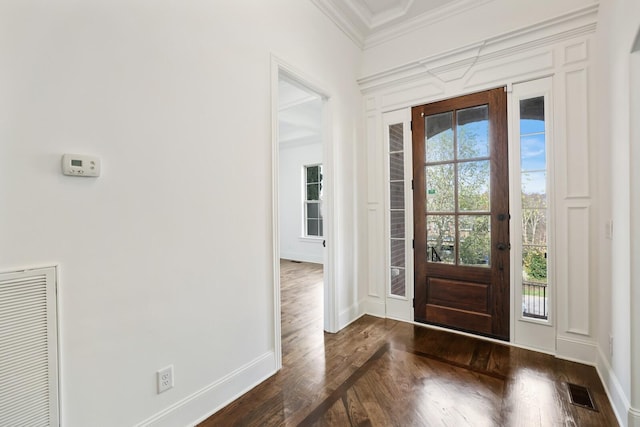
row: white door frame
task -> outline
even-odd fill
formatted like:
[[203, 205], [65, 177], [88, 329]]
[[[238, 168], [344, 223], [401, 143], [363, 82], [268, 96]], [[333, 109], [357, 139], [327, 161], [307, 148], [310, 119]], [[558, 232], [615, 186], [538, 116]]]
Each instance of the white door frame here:
[[631, 267], [630, 276], [630, 310], [631, 318], [630, 330], [631, 390], [630, 394], [629, 425], [640, 425], [640, 337], [640, 315], [637, 308], [640, 303], [640, 246], [639, 241], [640, 227], [635, 219], [640, 212], [640, 198], [638, 194], [638, 184], [640, 177], [640, 172], [634, 167], [640, 159], [640, 125], [634, 119], [640, 111], [640, 79], [637, 74], [640, 70], [640, 27], [636, 34], [630, 57], [629, 81], [630, 91], [629, 109], [630, 133], [629, 147], [630, 151], [630, 178], [629, 182], [630, 208], [630, 226], [631, 232], [630, 263]]
[[333, 141], [331, 129], [331, 97], [323, 85], [317, 83], [315, 79], [272, 54], [271, 59], [271, 110], [272, 132], [272, 235], [274, 299], [273, 303], [274, 317], [274, 347], [276, 366], [277, 371], [282, 368], [281, 321], [280, 270], [279, 199], [279, 161], [278, 84], [280, 75], [284, 75], [307, 89], [320, 95], [322, 102], [322, 134], [323, 156], [323, 213], [324, 221], [323, 225], [326, 245], [324, 253], [324, 329], [328, 332], [337, 332], [338, 327], [337, 304], [337, 293], [335, 287], [335, 247], [336, 237], [334, 223], [334, 211], [335, 180], [333, 151]]

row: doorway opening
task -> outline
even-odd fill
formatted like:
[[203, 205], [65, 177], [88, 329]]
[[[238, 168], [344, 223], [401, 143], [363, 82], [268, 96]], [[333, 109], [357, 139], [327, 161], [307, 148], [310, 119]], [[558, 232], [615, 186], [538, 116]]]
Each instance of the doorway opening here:
[[[304, 309], [319, 315], [311, 324], [317, 320], [320, 326], [320, 337], [323, 331], [336, 332], [336, 322], [332, 268], [332, 211], [332, 149], [329, 137], [329, 98], [326, 91], [295, 69], [276, 58], [272, 58], [272, 136], [273, 232], [274, 304], [274, 344], [277, 368], [282, 368], [282, 353], [284, 334], [291, 332], [289, 325], [284, 325], [291, 313], [283, 314], [285, 309], [289, 310], [294, 306], [289, 299], [297, 294], [295, 287], [300, 287], [300, 295], [313, 306]], [[314, 293], [304, 287], [320, 290], [320, 298], [313, 297]], [[318, 284], [318, 273], [322, 279]]]

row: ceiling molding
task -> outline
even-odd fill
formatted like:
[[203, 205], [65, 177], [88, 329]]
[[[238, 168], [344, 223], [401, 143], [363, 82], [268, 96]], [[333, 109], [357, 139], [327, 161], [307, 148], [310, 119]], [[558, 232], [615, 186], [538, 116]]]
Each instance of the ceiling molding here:
[[364, 50], [384, 43], [435, 23], [455, 16], [461, 13], [493, 1], [494, 0], [458, 0], [451, 4], [439, 7], [428, 13], [424, 13], [407, 19], [393, 26], [374, 32], [367, 37], [364, 44]]
[[[451, 0], [449, 4], [440, 5], [424, 11], [415, 0], [397, 0], [385, 10], [374, 12], [367, 7], [365, 0], [310, 0], [361, 49], [366, 49], [383, 43], [439, 21], [452, 17], [458, 14], [480, 6], [494, 0]], [[412, 12], [417, 9], [423, 11], [419, 13]]]
[[357, 27], [352, 21], [347, 18], [344, 13], [337, 8], [332, 0], [311, 0], [329, 19], [353, 41], [360, 49], [364, 48], [366, 34], [364, 33], [363, 29]]
[[598, 3], [538, 23], [482, 40], [476, 43], [420, 59], [367, 76], [362, 77], [357, 80], [363, 93], [367, 93], [393, 85], [413, 81], [422, 77], [426, 74], [434, 76], [444, 81], [463, 75], [473, 65], [481, 62], [555, 43], [582, 35], [595, 33], [597, 24]]
[[399, 2], [394, 6], [382, 12], [376, 13], [370, 10], [362, 0], [342, 0], [367, 26], [370, 31], [375, 29], [394, 20], [395, 20], [405, 17], [415, 0], [395, 0]]

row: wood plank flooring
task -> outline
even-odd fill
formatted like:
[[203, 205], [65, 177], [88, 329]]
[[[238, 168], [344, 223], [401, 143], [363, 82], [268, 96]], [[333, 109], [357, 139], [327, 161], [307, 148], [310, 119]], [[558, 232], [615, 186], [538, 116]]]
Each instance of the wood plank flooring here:
[[[618, 426], [595, 368], [558, 359], [551, 356], [456, 334], [390, 320], [364, 316], [337, 334], [325, 334], [322, 329], [322, 265], [281, 261], [283, 369], [200, 424], [201, 427], [220, 426], [522, 426]], [[588, 387], [598, 411], [571, 404], [567, 382]]]

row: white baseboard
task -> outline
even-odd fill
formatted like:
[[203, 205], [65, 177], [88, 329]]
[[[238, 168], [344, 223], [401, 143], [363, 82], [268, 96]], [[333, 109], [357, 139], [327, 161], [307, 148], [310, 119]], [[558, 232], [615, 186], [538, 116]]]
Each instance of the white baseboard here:
[[136, 425], [136, 427], [160, 427], [193, 426], [204, 420], [266, 379], [275, 374], [275, 352], [270, 351], [213, 383], [161, 411]]
[[281, 251], [280, 258], [283, 259], [297, 261], [315, 263], [319, 264], [323, 264], [324, 260], [322, 255], [317, 256], [312, 254], [303, 253], [285, 252]]
[[[611, 367], [609, 362], [602, 352], [602, 348], [598, 347], [598, 356], [596, 365], [596, 369], [602, 382], [619, 424], [623, 426], [626, 424], [622, 422], [625, 418], [630, 406], [629, 401], [624, 393], [621, 385], [615, 373]], [[630, 422], [628, 426], [633, 426]]]
[[586, 341], [564, 336], [558, 336], [556, 339], [556, 357], [567, 360], [589, 365], [594, 366], [596, 365], [598, 351], [598, 347], [596, 343], [591, 341]]
[[359, 313], [358, 304], [354, 304], [347, 309], [341, 312], [340, 312], [338, 320], [338, 330], [340, 330], [352, 323], [363, 315]]
[[640, 410], [635, 408], [630, 408], [629, 410], [629, 414], [628, 421], [629, 419], [628, 426], [631, 427], [640, 427]]
[[364, 310], [364, 314], [368, 314], [377, 317], [386, 318], [386, 310], [385, 303], [378, 298], [375, 299], [371, 298], [366, 298], [362, 303]]

